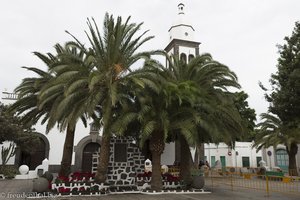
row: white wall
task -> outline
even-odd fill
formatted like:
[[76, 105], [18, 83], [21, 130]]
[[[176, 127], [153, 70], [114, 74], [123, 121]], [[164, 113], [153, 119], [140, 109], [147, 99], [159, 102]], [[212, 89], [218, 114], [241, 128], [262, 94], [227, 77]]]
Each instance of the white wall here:
[[[37, 132], [41, 133], [45, 135], [49, 141], [50, 145], [49, 160], [49, 164], [52, 165], [60, 165], [62, 157], [63, 148], [66, 135], [66, 131], [62, 132], [60, 132], [57, 128], [53, 128], [48, 134], [45, 134], [46, 128], [45, 126], [38, 124], [38, 125], [34, 127], [36, 128]], [[78, 122], [75, 131], [74, 143], [74, 147], [81, 139], [89, 134], [89, 125], [86, 129], [81, 122]], [[72, 162], [73, 165], [74, 163], [75, 157], [75, 153], [73, 153]]]
[[[36, 125], [38, 126], [35, 126], [37, 132], [38, 132], [45, 135], [48, 140], [50, 144], [49, 159], [49, 164], [52, 165], [60, 165], [62, 157], [63, 148], [66, 134], [65, 132], [60, 132], [56, 127], [47, 134], [45, 134], [45, 130], [46, 130], [45, 126], [40, 125]], [[89, 127], [85, 129], [82, 123], [78, 124], [75, 132], [74, 145], [78, 145], [77, 144], [81, 139], [89, 134]], [[15, 158], [15, 156], [11, 158], [7, 164], [14, 164]], [[72, 162], [72, 164], [74, 164], [75, 158], [75, 153], [73, 153]], [[7, 146], [10, 144], [6, 142], [5, 141], [4, 145]], [[2, 150], [1, 149], [3, 145], [0, 145], [0, 151]], [[0, 158], [1, 160], [1, 156], [0, 154]]]
[[[46, 125], [41, 125], [41, 121], [40, 121], [33, 127], [37, 130], [36, 131], [46, 136], [50, 144], [49, 159], [49, 164], [52, 165], [60, 165], [62, 156], [63, 148], [64, 143], [66, 134], [65, 135], [65, 131], [61, 133], [55, 126], [47, 135], [46, 132]], [[81, 121], [80, 120], [77, 124], [75, 133], [74, 144], [75, 145], [84, 137], [88, 135], [90, 130], [89, 125], [86, 129], [83, 125]], [[9, 100], [1, 99], [1, 102], [6, 105], [11, 104], [15, 101]], [[16, 157], [12, 157], [9, 161], [8, 164], [14, 164], [15, 158]], [[73, 153], [72, 164], [74, 164], [75, 157], [75, 153]], [[0, 148], [2, 148], [2, 145], [0, 145]]]
[[[265, 161], [267, 166], [271, 168], [275, 167], [276, 166], [275, 161], [276, 152], [274, 150], [273, 145], [272, 147], [266, 148], [264, 150], [265, 156], [265, 160], [263, 161]], [[271, 152], [271, 156], [269, 156], [267, 152], [271, 151], [269, 152]]]
[[[212, 143], [206, 144], [205, 145], [205, 156], [206, 156], [209, 163], [213, 166], [214, 164], [211, 160], [211, 156], [215, 156], [215, 161], [219, 160], [220, 162], [220, 156], [225, 156], [226, 162], [226, 166], [241, 167], [242, 167], [242, 157], [249, 157], [250, 165], [250, 167], [257, 167], [256, 157], [262, 157], [262, 151], [258, 151], [256, 154], [256, 149], [252, 149], [252, 143], [250, 142], [236, 142], [235, 147], [235, 149], [228, 148], [228, 146], [224, 143], [220, 143], [217, 145]], [[236, 155], [236, 152], [238, 152], [238, 155]], [[231, 152], [231, 156], [230, 154], [229, 152]]]
[[238, 166], [242, 166], [242, 157], [249, 157], [250, 159], [250, 167], [258, 167], [257, 165], [257, 161], [256, 157], [262, 157], [262, 151], [258, 151], [257, 153], [255, 148], [252, 148], [253, 143], [251, 142], [236, 142], [236, 144], [235, 151], [239, 151], [238, 152], [237, 160]]
[[169, 143], [165, 144], [165, 148], [163, 154], [161, 156], [161, 165], [173, 165], [175, 160], [175, 143], [173, 142], [171, 143]]
[[196, 55], [195, 48], [186, 47], [180, 46], [179, 47], [179, 57], [181, 53], [185, 53], [187, 57], [188, 60], [188, 56], [191, 54], [195, 56]]
[[212, 163], [211, 156], [215, 156], [215, 161], [219, 160], [220, 162], [220, 156], [225, 156], [226, 160], [226, 165], [228, 166], [232, 166], [232, 159], [229, 155], [228, 157], [228, 147], [227, 145], [223, 143], [219, 143], [218, 145], [211, 143], [207, 144], [206, 143], [204, 147], [205, 149], [205, 156], [207, 157], [207, 161], [209, 162], [211, 166], [214, 166], [215, 163]]
[[169, 33], [170, 41], [174, 39], [178, 39], [192, 41], [194, 40], [194, 32], [191, 27], [187, 26], [181, 26], [177, 27], [173, 27], [170, 31]]

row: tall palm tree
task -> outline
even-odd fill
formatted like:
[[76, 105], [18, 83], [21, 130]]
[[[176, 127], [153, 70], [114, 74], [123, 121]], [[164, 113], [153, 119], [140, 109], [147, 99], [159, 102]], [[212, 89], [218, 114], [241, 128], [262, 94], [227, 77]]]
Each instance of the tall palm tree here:
[[90, 60], [87, 54], [79, 49], [79, 48], [73, 45], [73, 42], [67, 42], [63, 48], [60, 44], [55, 45], [58, 62], [53, 63], [49, 69], [49, 72], [55, 74], [55, 77], [48, 82], [42, 89], [39, 94], [39, 108], [42, 109], [49, 102], [53, 102], [50, 113], [47, 125], [47, 132], [58, 122], [61, 131], [66, 130], [66, 136], [61, 164], [60, 175], [67, 176], [71, 171], [72, 158], [74, 142], [75, 127], [80, 118], [86, 127], [86, 121], [89, 116], [87, 116], [88, 100], [88, 84], [87, 79], [92, 69]]
[[232, 94], [227, 90], [230, 88], [239, 88], [236, 75], [226, 66], [212, 59], [211, 54], [203, 54], [191, 60], [188, 64], [181, 62], [177, 56], [172, 56], [165, 55], [167, 59], [168, 67], [165, 67], [157, 62], [152, 62], [152, 65], [164, 72], [164, 76], [167, 81], [179, 84], [184, 81], [189, 81], [194, 83], [198, 92], [197, 96], [189, 100], [196, 103], [190, 104], [190, 108], [196, 110], [199, 119], [197, 122], [197, 128], [192, 132], [177, 131], [176, 134], [181, 144], [181, 154], [182, 154], [180, 163], [185, 163], [180, 165], [182, 178], [188, 183], [190, 179], [190, 157], [186, 156], [190, 151], [189, 146], [197, 146], [204, 142], [217, 142], [221, 141], [229, 143], [233, 140], [236, 135], [241, 133], [241, 118], [232, 101]]
[[151, 56], [149, 52], [136, 53], [138, 48], [153, 37], [143, 37], [148, 32], [146, 31], [141, 34], [137, 34], [143, 24], [129, 23], [130, 17], [129, 17], [123, 22], [121, 17], [117, 17], [116, 21], [112, 15], [106, 14], [104, 20], [103, 33], [101, 34], [93, 18], [92, 21], [88, 20], [89, 33], [87, 35], [91, 47], [88, 49], [74, 37], [76, 45], [81, 48], [82, 51], [89, 53], [89, 57], [92, 62], [93, 68], [88, 78], [89, 99], [92, 100], [89, 104], [89, 114], [99, 107], [103, 126], [103, 130], [100, 155], [97, 171], [96, 178], [100, 183], [106, 181], [107, 168], [109, 159], [110, 147], [110, 139], [112, 134], [111, 127], [114, 114], [113, 110], [122, 99], [124, 90], [121, 89], [130, 79], [136, 82], [142, 82], [132, 75], [130, 67], [135, 63], [142, 58]]
[[[65, 94], [69, 91], [73, 83], [74, 85], [78, 78], [73, 73], [72, 77], [68, 76], [61, 71], [62, 66], [72, 66], [75, 72], [76, 66], [76, 61], [71, 62], [71, 54], [77, 62], [81, 55], [76, 53], [76, 49], [67, 43], [64, 48], [58, 44], [55, 47], [57, 55], [54, 55], [49, 53], [46, 55], [36, 52], [34, 54], [45, 63], [48, 68], [46, 72], [37, 68], [25, 68], [36, 73], [39, 77], [25, 78], [21, 84], [14, 91], [19, 94], [19, 99], [11, 106], [11, 110], [16, 111], [19, 115], [24, 114], [22, 117], [23, 121], [27, 123], [29, 122], [35, 124], [43, 117], [41, 124], [47, 123], [46, 133], [48, 133], [54, 126], [57, 122], [62, 132], [67, 127], [66, 135], [61, 166], [59, 174], [63, 176], [68, 176], [71, 171], [71, 166], [75, 128], [76, 123], [78, 118], [81, 117], [82, 121], [86, 124], [86, 120], [81, 111], [83, 110], [78, 107], [79, 102], [73, 100], [72, 104], [72, 109], [65, 104], [67, 99]], [[81, 115], [78, 117], [75, 114], [77, 113]]]
[[[38, 120], [42, 118], [41, 124], [43, 124], [47, 122], [51, 116], [51, 111], [55, 106], [55, 99], [53, 98], [44, 103], [42, 108], [40, 108], [39, 103], [39, 95], [43, 88], [54, 78], [55, 74], [51, 73], [48, 71], [44, 71], [37, 68], [33, 68], [23, 67], [36, 73], [39, 77], [25, 78], [19, 86], [14, 90], [18, 95], [18, 99], [10, 108], [11, 111], [15, 111], [18, 115], [22, 115], [22, 121], [25, 123], [37, 124]], [[55, 62], [57, 61], [57, 58], [51, 54], [48, 54], [48, 56], [35, 52], [35, 55], [43, 61], [49, 67]], [[61, 168], [60, 175], [67, 176], [70, 172], [70, 166], [63, 164]], [[69, 143], [68, 142], [74, 133], [75, 129], [68, 128], [65, 142]], [[61, 94], [63, 91], [61, 87], [57, 88], [56, 92], [60, 93], [58, 97], [61, 97]], [[63, 161], [66, 160], [66, 156], [64, 156]], [[47, 128], [47, 132], [49, 132], [50, 128]], [[64, 155], [66, 151], [64, 148]], [[56, 94], [55, 98], [58, 99]], [[66, 163], [65, 161], [61, 163]]]
[[240, 132], [239, 115], [234, 108], [230, 93], [227, 90], [228, 87], [239, 87], [234, 74], [225, 66], [217, 62], [212, 60], [211, 56], [207, 54], [197, 57], [188, 65], [179, 61], [176, 57], [170, 57], [164, 54], [169, 61], [169, 66], [165, 67], [156, 60], [149, 59], [145, 64], [143, 69], [147, 74], [147, 80], [155, 84], [150, 87], [133, 89], [133, 109], [127, 109], [122, 113], [117, 121], [113, 126], [113, 130], [123, 131], [130, 121], [135, 120], [139, 121], [141, 128], [139, 139], [142, 146], [147, 139], [151, 142], [149, 146], [152, 156], [152, 177], [151, 188], [155, 190], [161, 190], [162, 186], [160, 168], [160, 156], [164, 149], [165, 140], [169, 137], [175, 137], [180, 138], [181, 147], [181, 175], [188, 184], [190, 173], [189, 158], [188, 154], [190, 153], [189, 146], [209, 141], [217, 142], [217, 139], [226, 139], [230, 136], [229, 142], [233, 138], [231, 137]]
[[268, 147], [273, 146], [275, 147], [280, 144], [285, 144], [286, 148], [289, 158], [289, 175], [294, 176], [298, 176], [296, 161], [296, 155], [298, 151], [298, 147], [297, 145], [300, 141], [300, 137], [299, 130], [292, 130], [285, 126], [282, 122], [279, 117], [276, 116], [269, 113], [262, 113], [261, 116], [262, 123], [257, 124], [258, 128], [258, 132], [255, 136], [255, 147], [259, 150], [264, 147]]
[[137, 101], [141, 109], [137, 113], [137, 118], [141, 125], [140, 144], [143, 145], [147, 139], [149, 141], [149, 147], [152, 157], [152, 172], [151, 189], [158, 191], [162, 190], [161, 169], [161, 155], [164, 150], [166, 140], [173, 132], [188, 133], [194, 132], [196, 127], [195, 123], [199, 120], [197, 114], [186, 102], [191, 101], [192, 97], [194, 94], [194, 85], [188, 83], [182, 83], [177, 85], [172, 83], [167, 83], [161, 84], [161, 88], [158, 92], [154, 92], [151, 88], [147, 88], [137, 94]]

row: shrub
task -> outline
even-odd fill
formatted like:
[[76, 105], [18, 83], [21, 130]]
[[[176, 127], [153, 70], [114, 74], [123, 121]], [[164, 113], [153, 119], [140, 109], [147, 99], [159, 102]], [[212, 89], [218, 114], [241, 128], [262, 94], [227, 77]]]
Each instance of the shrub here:
[[18, 168], [12, 165], [3, 165], [5, 166], [0, 166], [0, 174], [4, 174], [5, 177], [9, 179], [11, 179], [15, 177], [15, 175], [19, 173], [18, 169], [16, 169]]
[[51, 173], [47, 171], [40, 177], [42, 177], [46, 178], [49, 182], [52, 182], [53, 178], [53, 177], [52, 173]]

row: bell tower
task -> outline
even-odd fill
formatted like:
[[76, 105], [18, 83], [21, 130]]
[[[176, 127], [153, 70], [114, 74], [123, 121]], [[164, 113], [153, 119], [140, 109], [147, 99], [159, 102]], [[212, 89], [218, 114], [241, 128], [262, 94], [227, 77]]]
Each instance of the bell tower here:
[[186, 18], [185, 11], [185, 6], [183, 3], [179, 3], [178, 6], [178, 12], [176, 20], [173, 23], [171, 27], [168, 31], [169, 33], [169, 37], [170, 41], [168, 45], [166, 46], [164, 50], [170, 55], [175, 55], [179, 56], [180, 59], [187, 63], [193, 58], [198, 55], [199, 55], [199, 48], [200, 42], [198, 42], [194, 41], [194, 33], [195, 31], [193, 27]]

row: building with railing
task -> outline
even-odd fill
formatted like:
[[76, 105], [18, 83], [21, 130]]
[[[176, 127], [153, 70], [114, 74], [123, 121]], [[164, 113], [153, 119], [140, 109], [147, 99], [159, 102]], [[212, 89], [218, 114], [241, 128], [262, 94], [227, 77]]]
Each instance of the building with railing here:
[[[248, 168], [252, 168], [259, 167], [259, 163], [262, 159], [266, 163], [267, 167], [271, 169], [276, 169], [280, 168], [283, 172], [288, 172], [289, 158], [286, 149], [284, 145], [278, 145], [275, 149], [274, 147], [264, 148], [258, 151], [256, 148], [252, 148], [254, 142], [235, 142], [235, 147], [233, 148], [228, 147], [226, 144], [222, 143], [216, 144], [210, 143], [205, 145], [205, 158], [213, 167], [218, 160], [222, 167], [231, 167]], [[296, 160], [298, 168], [298, 172], [300, 172], [300, 153], [297, 153]], [[298, 146], [300, 150], [300, 145], [298, 145]]]

